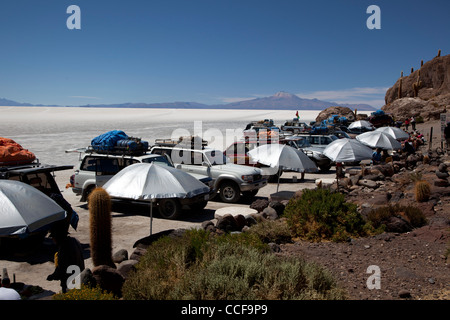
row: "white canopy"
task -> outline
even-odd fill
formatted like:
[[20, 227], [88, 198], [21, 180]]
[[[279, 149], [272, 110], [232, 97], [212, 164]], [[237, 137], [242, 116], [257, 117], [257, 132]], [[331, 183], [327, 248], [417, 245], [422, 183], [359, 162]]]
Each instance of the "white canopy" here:
[[170, 167], [162, 166], [152, 163], [136, 163], [125, 168], [110, 179], [103, 187], [112, 197], [140, 200], [146, 200], [168, 198], [190, 198], [200, 194], [209, 192], [209, 188], [204, 184], [186, 172]]
[[6, 180], [0, 180], [0, 236], [7, 236], [24, 234], [38, 230], [40, 228], [65, 218], [66, 214], [65, 210], [58, 205], [55, 201], [37, 189], [27, 184], [18, 181]]
[[344, 139], [339, 139], [332, 142], [324, 149], [323, 154], [335, 162], [352, 162], [370, 159], [372, 158], [373, 151], [371, 149], [355, 139], [342, 138]]
[[362, 143], [372, 148], [379, 148], [389, 150], [397, 149], [401, 149], [401, 143], [391, 136], [381, 131], [370, 131], [359, 135], [355, 138]]
[[390, 135], [395, 139], [400, 140], [404, 140], [409, 138], [409, 134], [401, 129], [396, 127], [379, 127], [381, 128], [377, 128], [375, 131], [383, 132]]
[[287, 171], [308, 172], [314, 172], [318, 171], [317, 167], [313, 161], [305, 154], [302, 151], [283, 144], [265, 144], [254, 149], [248, 152], [253, 161], [275, 168]]

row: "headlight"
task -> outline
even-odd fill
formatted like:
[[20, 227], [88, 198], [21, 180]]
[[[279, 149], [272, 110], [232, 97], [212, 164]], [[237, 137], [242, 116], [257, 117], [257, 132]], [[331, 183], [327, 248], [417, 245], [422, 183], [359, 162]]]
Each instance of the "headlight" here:
[[249, 182], [253, 182], [253, 175], [242, 175], [241, 177], [244, 181]]

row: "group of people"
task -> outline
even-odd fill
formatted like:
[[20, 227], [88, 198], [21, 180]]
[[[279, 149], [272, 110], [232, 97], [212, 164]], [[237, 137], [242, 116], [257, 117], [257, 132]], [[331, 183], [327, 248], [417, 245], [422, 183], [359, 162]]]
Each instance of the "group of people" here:
[[[424, 135], [419, 132], [417, 129], [409, 133], [410, 137], [408, 139], [401, 141], [401, 146], [400, 155], [405, 155], [407, 156], [411, 154], [415, 154], [415, 153], [419, 146], [424, 145], [425, 141]], [[385, 163], [387, 158], [391, 157], [386, 150], [380, 149], [382, 148], [378, 148], [373, 152], [372, 159], [372, 163], [375, 164]]]
[[417, 130], [416, 129], [416, 121], [414, 116], [410, 118], [407, 118], [404, 122], [404, 124], [406, 131], [409, 131], [409, 126], [411, 125], [413, 131]]

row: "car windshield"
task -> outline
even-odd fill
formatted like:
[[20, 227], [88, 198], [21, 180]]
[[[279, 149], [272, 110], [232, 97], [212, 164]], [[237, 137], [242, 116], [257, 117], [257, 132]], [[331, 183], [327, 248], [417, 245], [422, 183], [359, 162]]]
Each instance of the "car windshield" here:
[[331, 140], [334, 141], [340, 139], [334, 135], [330, 135]]
[[156, 157], [151, 157], [142, 159], [142, 162], [145, 163], [154, 163], [158, 165], [164, 166], [168, 166], [172, 167], [173, 165], [169, 162], [167, 158], [163, 156], [160, 156]]
[[311, 146], [310, 142], [306, 139], [301, 139], [293, 141], [297, 146], [299, 148], [309, 147]]
[[213, 150], [209, 151], [206, 151], [205, 154], [212, 166], [213, 165], [220, 165], [225, 164], [227, 163], [227, 159], [223, 153], [221, 151], [217, 150]]

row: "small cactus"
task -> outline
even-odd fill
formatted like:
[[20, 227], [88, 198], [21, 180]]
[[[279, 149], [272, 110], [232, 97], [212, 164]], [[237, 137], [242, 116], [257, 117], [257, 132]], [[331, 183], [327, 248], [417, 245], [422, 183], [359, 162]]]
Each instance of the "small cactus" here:
[[441, 48], [440, 50], [439, 48], [437, 57], [440, 57], [441, 55]]
[[112, 259], [112, 235], [111, 228], [112, 230], [111, 211], [111, 199], [108, 193], [102, 188], [95, 188], [89, 196], [89, 204], [88, 204], [90, 216], [90, 243], [91, 255], [94, 266], [107, 265], [116, 268], [116, 267]]
[[422, 180], [415, 182], [415, 195], [416, 201], [421, 202], [429, 201], [428, 200], [429, 198], [431, 193], [431, 189], [430, 185], [427, 181], [423, 180]]

